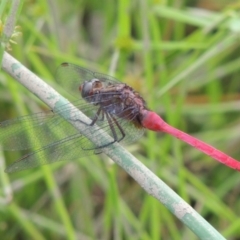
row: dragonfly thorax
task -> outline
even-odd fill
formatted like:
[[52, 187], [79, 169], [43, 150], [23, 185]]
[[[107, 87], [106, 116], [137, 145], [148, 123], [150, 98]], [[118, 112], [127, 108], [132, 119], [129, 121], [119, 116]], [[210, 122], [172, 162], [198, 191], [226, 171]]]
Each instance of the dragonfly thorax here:
[[127, 85], [122, 83], [115, 83], [104, 81], [94, 78], [92, 80], [83, 82], [79, 89], [84, 100], [92, 104], [100, 107], [103, 111], [107, 113], [132, 122], [136, 125], [140, 125], [142, 116], [142, 110], [146, 108], [145, 102], [140, 95]]

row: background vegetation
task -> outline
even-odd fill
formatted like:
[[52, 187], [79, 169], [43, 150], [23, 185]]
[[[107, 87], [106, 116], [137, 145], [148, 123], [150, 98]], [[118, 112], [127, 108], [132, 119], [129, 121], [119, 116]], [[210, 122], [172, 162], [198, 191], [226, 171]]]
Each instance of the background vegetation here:
[[[205, 141], [235, 158], [240, 160], [240, 80], [240, 46], [239, 42], [240, 22], [240, 1], [219, 1], [211, 0], [181, 1], [93, 0], [65, 1], [59, 0], [37, 1], [25, 0], [18, 14], [14, 40], [17, 44], [8, 45], [8, 51], [24, 65], [47, 82], [59, 89], [54, 82], [55, 69], [62, 62], [71, 62], [96, 71], [111, 74], [138, 90], [147, 101], [149, 108], [157, 112], [170, 124]], [[106, 159], [100, 159], [95, 156], [74, 162], [55, 164], [45, 168], [39, 168], [10, 175], [3, 173], [4, 164], [9, 164], [23, 154], [22, 152], [1, 152], [1, 168], [0, 233], [1, 239], [93, 239], [199, 239], [156, 200], [150, 196], [121, 169]], [[146, 132], [145, 136], [128, 149], [184, 199], [190, 204], [211, 224], [228, 239], [240, 239], [240, 174], [222, 165], [182, 142], [164, 134]], [[0, 121], [26, 114], [48, 109], [42, 102], [4, 73], [0, 71]], [[2, 30], [11, 6], [10, 1], [4, 6], [2, 0], [0, 32]]]

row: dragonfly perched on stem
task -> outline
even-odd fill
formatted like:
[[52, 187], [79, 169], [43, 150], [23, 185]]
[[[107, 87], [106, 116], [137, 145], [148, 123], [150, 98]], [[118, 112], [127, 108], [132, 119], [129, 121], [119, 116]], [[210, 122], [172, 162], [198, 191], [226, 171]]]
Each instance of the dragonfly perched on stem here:
[[[85, 137], [68, 122], [58, 115], [61, 113], [67, 113], [69, 107], [65, 106], [55, 111], [50, 111], [46, 114], [40, 113], [25, 116], [11, 120], [4, 121], [0, 123], [0, 142], [5, 150], [20, 150], [33, 149], [35, 150], [25, 155], [17, 161], [7, 167], [6, 172], [14, 172], [62, 160], [74, 160], [92, 154], [97, 154], [102, 153], [104, 149], [116, 142], [127, 144], [137, 141], [143, 134], [145, 129], [152, 130], [158, 132], [165, 132], [189, 144], [222, 163], [234, 169], [240, 171], [240, 162], [234, 159], [213, 147], [169, 125], [159, 116], [155, 112], [148, 110], [146, 103], [140, 95], [129, 86], [108, 75], [93, 72], [89, 70], [73, 64], [67, 63], [63, 63], [58, 68], [56, 74], [56, 80], [60, 85], [77, 99], [73, 103], [75, 107], [83, 112], [90, 117], [90, 121], [85, 122], [71, 114], [69, 120], [79, 122], [85, 126], [86, 130]], [[110, 137], [101, 141], [97, 144], [92, 143], [88, 138], [88, 134], [96, 136], [102, 131], [106, 132]], [[93, 126], [98, 126], [99, 128], [93, 132]]]

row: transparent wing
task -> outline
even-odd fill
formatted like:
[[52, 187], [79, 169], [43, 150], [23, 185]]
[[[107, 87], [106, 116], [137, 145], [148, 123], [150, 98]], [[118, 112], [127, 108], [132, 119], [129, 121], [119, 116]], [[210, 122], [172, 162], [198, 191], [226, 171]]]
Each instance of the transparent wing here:
[[[21, 150], [33, 148], [38, 148], [43, 147], [55, 142], [73, 135], [79, 132], [73, 126], [64, 119], [57, 114], [52, 111], [49, 111], [45, 113], [38, 113], [17, 118], [1, 122], [0, 125], [0, 143], [3, 147], [3, 149], [12, 151], [17, 150]], [[68, 104], [64, 106], [59, 111], [63, 112], [68, 111]]]
[[94, 72], [94, 78], [98, 79], [103, 82], [105, 82], [111, 84], [117, 84], [121, 83], [120, 81], [113, 77], [106, 74]]
[[[24, 150], [32, 148], [38, 148], [46, 146], [60, 140], [76, 134], [79, 131], [59, 115], [57, 113], [69, 111], [68, 104], [67, 104], [56, 112], [50, 111], [43, 113], [38, 113], [24, 116], [17, 118], [4, 121], [0, 123], [0, 143], [3, 149], [10, 151], [20, 150]], [[86, 103], [81, 100], [75, 101], [75, 105], [91, 118], [94, 117], [97, 110], [97, 107], [87, 103]], [[72, 112], [73, 117], [75, 112]]]
[[79, 87], [84, 81], [88, 81], [94, 78], [94, 73], [91, 71], [73, 64], [67, 63], [63, 63], [57, 68], [55, 77], [60, 86], [68, 92], [78, 98], [80, 97]]
[[44, 147], [34, 152], [24, 155], [23, 157], [6, 168], [5, 172], [9, 173], [28, 169], [36, 167], [42, 165], [56, 162], [57, 161], [71, 160], [75, 160], [92, 154], [99, 153], [98, 150], [94, 150], [84, 151], [81, 147], [82, 142], [86, 142], [88, 140], [81, 135], [77, 134], [74, 136], [72, 136], [64, 140], [59, 141]]
[[[0, 143], [3, 147], [3, 149], [12, 151], [17, 150], [23, 150], [33, 148], [38, 148], [43, 147], [58, 141], [61, 139], [65, 139], [80, 132], [77, 129], [60, 116], [56, 113], [50, 111], [46, 113], [38, 113], [21, 117], [15, 119], [4, 121], [0, 123]], [[109, 123], [105, 115], [100, 115], [95, 123], [104, 131], [114, 138], [118, 140], [122, 137], [121, 129], [124, 131], [125, 135], [123, 142], [129, 143], [137, 140], [142, 135], [144, 130], [141, 128], [136, 128], [132, 122], [121, 118], [115, 117], [116, 121], [120, 126], [120, 129], [113, 120]], [[82, 103], [82, 101], [78, 101], [75, 105], [93, 120], [99, 107], [86, 103]], [[67, 111], [68, 107], [64, 106], [60, 111], [62, 112]], [[115, 129], [117, 137], [113, 136], [113, 128]], [[92, 129], [90, 128], [92, 127], [86, 124], [86, 128]], [[109, 144], [108, 142], [103, 144]], [[92, 144], [91, 148], [93, 148]]]
[[[76, 134], [52, 143], [43, 147], [38, 150], [31, 153], [25, 155], [20, 159], [9, 166], [5, 171], [9, 173], [23, 170], [36, 167], [42, 165], [52, 163], [59, 161], [71, 161], [94, 154], [100, 154], [105, 147], [109, 146], [113, 141], [107, 141], [103, 139], [99, 145], [96, 145], [86, 138], [79, 133]], [[127, 134], [122, 141], [119, 141], [124, 144], [128, 144], [136, 141], [140, 137], [141, 137], [145, 129], [141, 128], [137, 129], [132, 126], [130, 122], [121, 119], [117, 119], [117, 120]], [[113, 134], [110, 125], [105, 120], [101, 121], [97, 121], [101, 124], [101, 128], [93, 134], [98, 140], [99, 138], [100, 131], [104, 130], [106, 132], [113, 138]], [[119, 129], [115, 125], [114, 127], [117, 134], [118, 138], [122, 137]]]
[[57, 68], [55, 78], [56, 76], [56, 80], [59, 84], [61, 86], [68, 92], [78, 98], [80, 97], [79, 87], [84, 81], [88, 81], [94, 78], [96, 78], [102, 81], [102, 82], [115, 83], [120, 83], [118, 80], [110, 76], [104, 74], [98, 73], [96, 73], [82, 67], [69, 63], [63, 63]]
[[[31, 168], [37, 166], [62, 160], [74, 160], [81, 157], [96, 153], [100, 153], [102, 148], [106, 147], [115, 142], [120, 142], [124, 144], [129, 144], [136, 141], [143, 134], [144, 130], [143, 128], [136, 128], [125, 113], [125, 115], [129, 120], [116, 117], [110, 115], [110, 120], [106, 118], [106, 113], [104, 113], [98, 117], [96, 123], [100, 128], [94, 132], [94, 136], [99, 139], [100, 130], [105, 132], [112, 137], [110, 138], [104, 139], [96, 145], [89, 140], [88, 139], [88, 133], [85, 138], [68, 122], [57, 114], [50, 111], [47, 114], [39, 113], [18, 118], [0, 123], [0, 142], [6, 150], [12, 150], [34, 148], [38, 148], [38, 150], [26, 155], [18, 161], [5, 170], [9, 172]], [[90, 104], [85, 104], [85, 109], [93, 113], [92, 118], [94, 118], [96, 111], [96, 107]], [[86, 129], [90, 136], [92, 133], [92, 126], [86, 124]]]

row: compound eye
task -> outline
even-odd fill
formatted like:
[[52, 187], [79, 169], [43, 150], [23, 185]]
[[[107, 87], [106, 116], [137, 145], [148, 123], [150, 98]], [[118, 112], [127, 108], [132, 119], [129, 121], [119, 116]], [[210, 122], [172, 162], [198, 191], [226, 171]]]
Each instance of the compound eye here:
[[83, 98], [85, 98], [91, 95], [92, 95], [93, 89], [93, 85], [92, 81], [85, 81], [84, 83], [80, 85], [79, 90], [80, 91]]

